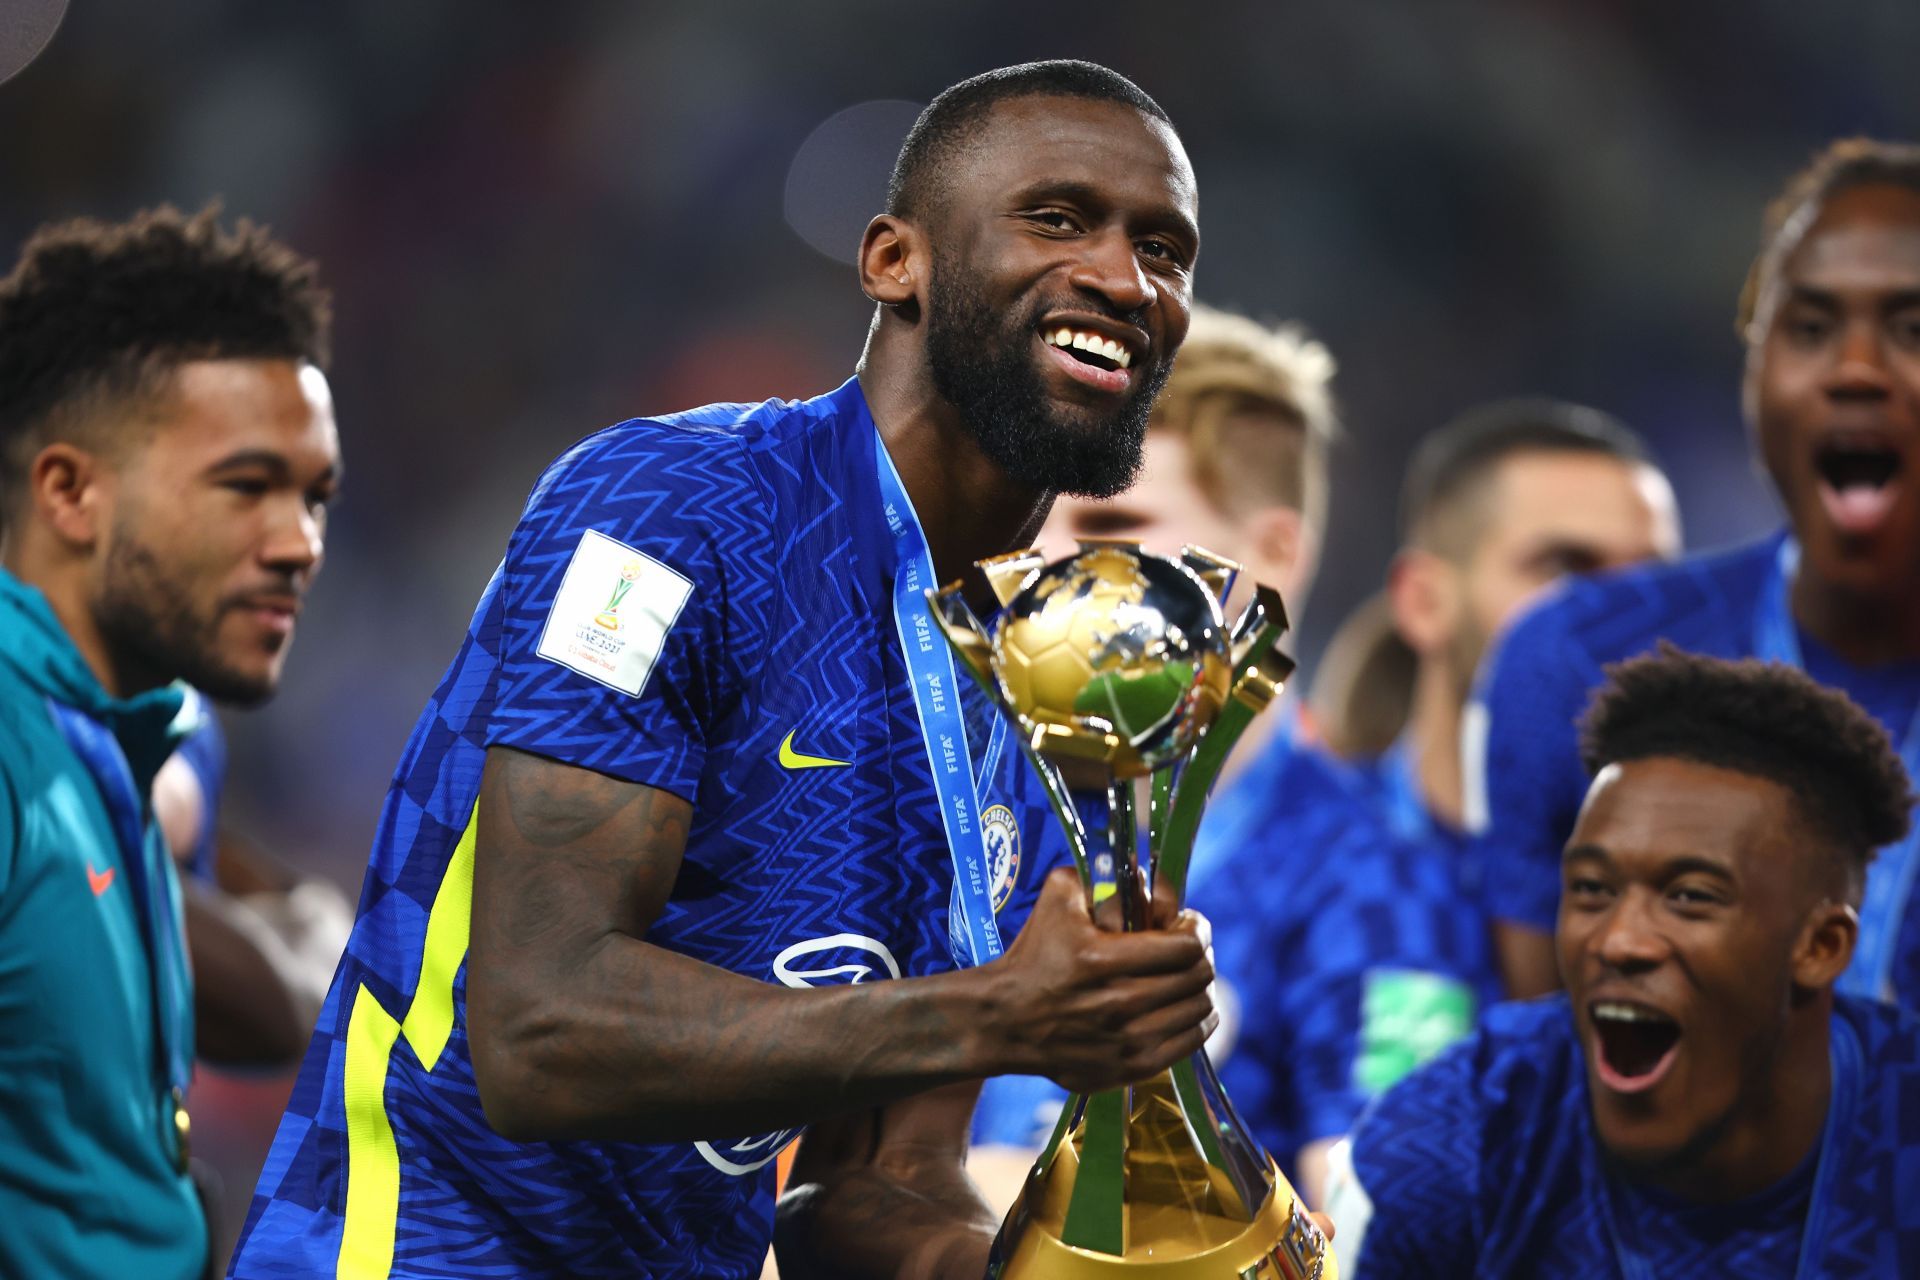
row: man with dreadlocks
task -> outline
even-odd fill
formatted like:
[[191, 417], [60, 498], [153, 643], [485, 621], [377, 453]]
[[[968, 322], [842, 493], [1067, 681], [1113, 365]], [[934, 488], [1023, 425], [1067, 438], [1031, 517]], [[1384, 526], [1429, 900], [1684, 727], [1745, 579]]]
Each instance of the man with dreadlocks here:
[[223, 702], [259, 703], [276, 687], [304, 593], [320, 564], [326, 507], [339, 477], [339, 448], [325, 376], [328, 304], [309, 264], [248, 225], [224, 232], [209, 211], [190, 218], [166, 208], [114, 226], [84, 220], [41, 230], [0, 288], [0, 742], [0, 1152], [0, 1275], [177, 1279], [201, 1274], [209, 1252], [207, 1225], [187, 1172], [185, 1092], [197, 1042], [180, 885], [148, 797], [154, 776], [195, 721], [183, 712], [186, 683]]

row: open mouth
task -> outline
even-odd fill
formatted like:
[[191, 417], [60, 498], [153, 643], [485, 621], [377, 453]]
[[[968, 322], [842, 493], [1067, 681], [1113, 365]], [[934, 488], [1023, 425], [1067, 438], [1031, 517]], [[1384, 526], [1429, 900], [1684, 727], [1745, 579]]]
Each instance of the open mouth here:
[[1823, 506], [1836, 527], [1844, 533], [1859, 535], [1874, 533], [1891, 512], [1896, 494], [1893, 482], [1902, 467], [1902, 453], [1883, 442], [1870, 438], [1840, 438], [1822, 445], [1815, 453], [1814, 463], [1818, 490]]
[[1590, 1018], [1596, 1034], [1595, 1062], [1598, 1075], [1607, 1087], [1621, 1093], [1643, 1092], [1655, 1086], [1668, 1072], [1676, 1056], [1681, 1034], [1679, 1025], [1672, 1018], [1647, 1006], [1619, 1001], [1597, 1001], [1589, 1008]]
[[1132, 360], [1131, 352], [1123, 345], [1113, 340], [1091, 332], [1063, 326], [1043, 332], [1042, 338], [1048, 345], [1063, 351], [1072, 358], [1100, 370], [1124, 370], [1130, 367]]
[[1135, 353], [1125, 344], [1090, 329], [1056, 323], [1041, 329], [1039, 335], [1048, 356], [1070, 379], [1084, 386], [1110, 393], [1125, 392], [1131, 385], [1130, 367]]

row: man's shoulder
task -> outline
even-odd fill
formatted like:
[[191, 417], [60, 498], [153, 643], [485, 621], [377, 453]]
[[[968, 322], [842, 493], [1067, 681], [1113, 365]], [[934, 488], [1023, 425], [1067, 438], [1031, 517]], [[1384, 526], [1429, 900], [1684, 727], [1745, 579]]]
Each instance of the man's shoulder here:
[[1865, 1069], [1870, 1078], [1887, 1083], [1900, 1074], [1920, 1104], [1920, 1015], [1907, 1008], [1889, 1003], [1842, 994], [1835, 997], [1835, 1017], [1849, 1025], [1858, 1041]]
[[1557, 1110], [1571, 1089], [1578, 1062], [1572, 1048], [1570, 1012], [1564, 994], [1532, 1000], [1499, 1003], [1482, 1012], [1473, 1034], [1460, 1041], [1399, 1083], [1381, 1102], [1402, 1111], [1437, 1110], [1484, 1117], [1489, 1137], [1526, 1131], [1531, 1117], [1543, 1110]]
[[634, 417], [614, 424], [579, 441], [556, 460], [554, 468], [623, 467], [658, 458], [670, 461], [693, 461], [720, 467], [744, 465], [753, 455], [840, 435], [868, 421], [857, 382], [851, 381], [830, 392], [806, 399], [770, 399], [756, 403], [719, 402], [672, 413]]
[[1571, 646], [1598, 664], [1636, 656], [1664, 638], [1690, 651], [1742, 657], [1751, 646], [1752, 618], [1757, 599], [1777, 559], [1781, 539], [1776, 536], [1727, 549], [1590, 577], [1570, 579], [1535, 604], [1515, 623], [1501, 649], [1508, 655], [1545, 650], [1565, 654]]

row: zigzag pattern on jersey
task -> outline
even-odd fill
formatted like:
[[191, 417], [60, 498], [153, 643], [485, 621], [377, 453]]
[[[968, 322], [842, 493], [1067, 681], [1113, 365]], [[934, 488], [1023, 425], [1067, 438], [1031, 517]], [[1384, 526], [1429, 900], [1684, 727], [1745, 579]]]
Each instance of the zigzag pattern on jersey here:
[[[895, 651], [886, 579], [864, 546], [859, 519], [875, 520], [871, 422], [849, 422], [837, 397], [744, 410], [715, 407], [671, 420], [622, 424], [577, 446], [542, 478], [462, 649], [411, 738], [385, 808], [355, 930], [254, 1201], [234, 1275], [332, 1274], [348, 1181], [341, 1079], [353, 995], [363, 983], [393, 1017], [404, 1016], [419, 978], [424, 922], [471, 810], [487, 743], [498, 741], [675, 791], [695, 801], [695, 820], [673, 898], [648, 939], [766, 981], [783, 942], [851, 930], [883, 941], [911, 973], [945, 967], [945, 840], [894, 780], [928, 773], [916, 720], [907, 739], [888, 689], [905, 678], [876, 656]], [[757, 1276], [771, 1229], [771, 1167], [734, 1177], [707, 1163], [692, 1144], [508, 1144], [485, 1124], [467, 1053], [463, 967], [454, 985], [455, 1024], [431, 1072], [403, 1035], [392, 1048], [384, 1098], [400, 1161], [394, 1276], [539, 1274], [707, 1277]], [[549, 604], [586, 526], [666, 561], [696, 584], [641, 697], [626, 698], [533, 655]], [[776, 745], [787, 729], [803, 732], [806, 750], [855, 763], [843, 769], [781, 770]], [[1030, 907], [1029, 887], [1006, 914]]]
[[[1363, 1119], [1354, 1136], [1354, 1165], [1375, 1206], [1362, 1258], [1368, 1277], [1410, 1277], [1436, 1274], [1560, 1278], [1618, 1275], [1605, 1209], [1600, 1157], [1589, 1118], [1584, 1069], [1564, 998], [1501, 1007], [1486, 1016], [1481, 1032], [1390, 1091]], [[1860, 1038], [1863, 1100], [1835, 1172], [1822, 1277], [1913, 1275], [1920, 1255], [1920, 1021], [1884, 1007], [1843, 998], [1835, 1009]], [[1794, 1275], [1814, 1169], [1810, 1163], [1785, 1183], [1737, 1205], [1687, 1207], [1616, 1185], [1610, 1192], [1626, 1243], [1658, 1275]]]

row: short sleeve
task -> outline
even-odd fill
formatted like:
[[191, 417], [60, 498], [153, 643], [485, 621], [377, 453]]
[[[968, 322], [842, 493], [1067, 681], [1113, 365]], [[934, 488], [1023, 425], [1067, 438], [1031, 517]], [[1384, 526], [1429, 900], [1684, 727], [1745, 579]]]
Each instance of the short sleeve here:
[[1336, 1155], [1327, 1198], [1344, 1277], [1366, 1280], [1473, 1274], [1476, 1251], [1473, 1226], [1479, 1191], [1483, 1124], [1475, 1081], [1477, 1040], [1457, 1045], [1386, 1093], [1364, 1113], [1343, 1153]]
[[1483, 671], [1480, 685], [1464, 716], [1462, 761], [1467, 822], [1474, 835], [1473, 861], [1481, 869], [1487, 908], [1492, 917], [1551, 933], [1556, 921], [1560, 883], [1560, 852], [1576, 818], [1587, 784], [1578, 749], [1577, 724], [1591, 690], [1603, 678], [1596, 662], [1566, 634], [1560, 608], [1551, 602], [1526, 616], [1507, 636]]
[[743, 670], [758, 648], [752, 606], [774, 558], [765, 528], [767, 505], [739, 447], [731, 437], [640, 421], [602, 432], [566, 455], [543, 476], [512, 536], [498, 583], [498, 683], [486, 740], [672, 792], [693, 802], [713, 729], [739, 696]]

